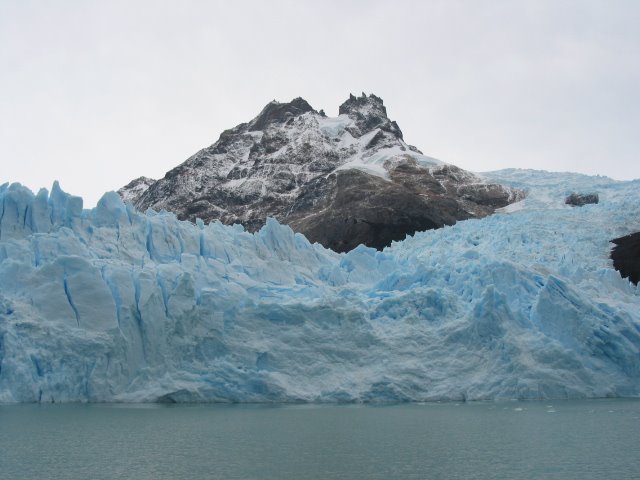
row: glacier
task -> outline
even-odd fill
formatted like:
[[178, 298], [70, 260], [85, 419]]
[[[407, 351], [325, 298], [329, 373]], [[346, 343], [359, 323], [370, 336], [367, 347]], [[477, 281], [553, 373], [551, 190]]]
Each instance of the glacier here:
[[[487, 218], [462, 221], [450, 227], [415, 234], [380, 251], [361, 246], [343, 255], [328, 250], [272, 219], [257, 233], [248, 233], [240, 226], [183, 222], [167, 211], [139, 213], [113, 192], [106, 193], [94, 209], [83, 209], [82, 200], [62, 191], [58, 183], [35, 194], [18, 183], [0, 185], [0, 402], [382, 402], [446, 400], [571, 398], [640, 395], [640, 290], [612, 268], [609, 240], [640, 230], [640, 182], [572, 174], [525, 170], [505, 170], [481, 174], [488, 180], [525, 190], [528, 197]], [[600, 204], [573, 208], [563, 203], [568, 193], [598, 192]]]

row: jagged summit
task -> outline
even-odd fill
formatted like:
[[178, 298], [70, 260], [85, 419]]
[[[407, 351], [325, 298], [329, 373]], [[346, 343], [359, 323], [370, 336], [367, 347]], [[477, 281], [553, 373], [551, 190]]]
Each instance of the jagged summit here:
[[298, 97], [287, 103], [281, 103], [274, 100], [266, 105], [259, 115], [249, 123], [249, 131], [258, 131], [263, 130], [273, 123], [285, 123], [293, 118], [308, 112], [316, 112], [302, 97]]
[[359, 97], [352, 96], [340, 106], [338, 117], [327, 117], [323, 110], [317, 111], [300, 96], [287, 103], [271, 102], [252, 120], [223, 132], [217, 142], [201, 150], [180, 165], [166, 173], [165, 177], [148, 185], [137, 180], [119, 190], [121, 196], [143, 211], [149, 208], [172, 211], [181, 219], [242, 223], [250, 232], [259, 229], [268, 217], [274, 217], [315, 241], [338, 251], [347, 251], [362, 243], [379, 249], [418, 231], [450, 225], [458, 220], [484, 216], [522, 197], [520, 192], [494, 184], [487, 184], [471, 173], [422, 154], [418, 149], [406, 143], [396, 122], [389, 119], [381, 97], [363, 94]]
[[363, 91], [360, 97], [350, 94], [348, 99], [339, 107], [339, 114], [347, 114], [354, 110], [358, 110], [364, 107], [369, 107], [374, 106], [382, 111], [385, 118], [387, 114], [384, 105], [383, 99], [373, 94], [368, 95]]
[[389, 119], [382, 99], [373, 94], [367, 95], [363, 92], [361, 96], [357, 97], [352, 94], [339, 108], [339, 114], [348, 116], [355, 121], [355, 128], [350, 129], [350, 133], [356, 137], [359, 137], [377, 128], [383, 131], [390, 133], [399, 139], [403, 138], [402, 132], [396, 122]]

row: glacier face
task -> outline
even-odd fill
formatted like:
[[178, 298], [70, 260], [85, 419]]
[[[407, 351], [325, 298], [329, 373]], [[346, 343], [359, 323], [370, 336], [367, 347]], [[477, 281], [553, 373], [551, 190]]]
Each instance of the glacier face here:
[[[107, 193], [93, 210], [82, 210], [82, 200], [65, 193], [57, 186], [34, 194], [18, 184], [0, 186], [0, 402], [59, 401], [368, 401], [626, 396], [640, 395], [640, 291], [611, 267], [609, 240], [640, 230], [640, 181], [619, 182], [603, 177], [516, 170], [483, 173], [486, 179], [529, 191], [526, 199], [492, 216], [417, 234], [380, 252], [361, 246], [346, 254], [333, 253], [272, 219], [257, 233], [246, 233], [241, 226], [181, 222], [171, 213], [139, 212], [122, 202], [117, 193]], [[567, 193], [598, 192], [600, 204], [574, 208], [564, 204]]]

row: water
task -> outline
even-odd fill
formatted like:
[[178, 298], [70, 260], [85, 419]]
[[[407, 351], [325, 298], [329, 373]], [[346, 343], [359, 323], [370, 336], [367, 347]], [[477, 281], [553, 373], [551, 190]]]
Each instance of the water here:
[[640, 400], [598, 400], [573, 402], [529, 402], [368, 406], [284, 406], [192, 405], [188, 406], [134, 405], [28, 405], [0, 406], [0, 479], [190, 479], [299, 479], [603, 479], [640, 479]]

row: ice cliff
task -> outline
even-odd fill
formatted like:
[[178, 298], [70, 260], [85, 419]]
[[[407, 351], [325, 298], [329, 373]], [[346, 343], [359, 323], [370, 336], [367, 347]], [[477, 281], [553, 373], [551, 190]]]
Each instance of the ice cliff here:
[[[484, 174], [487, 180], [529, 191], [526, 199], [492, 216], [418, 234], [379, 252], [362, 246], [346, 254], [333, 253], [272, 219], [255, 234], [238, 227], [178, 221], [172, 213], [137, 212], [115, 193], [107, 193], [93, 210], [83, 210], [81, 199], [64, 193], [57, 184], [36, 194], [17, 184], [0, 186], [0, 402], [123, 401], [384, 401], [456, 399], [634, 396], [640, 395], [640, 291], [611, 267], [609, 240], [640, 230], [640, 182], [618, 182], [602, 177], [510, 170]], [[563, 203], [571, 191], [598, 192], [601, 203], [576, 209]]]

